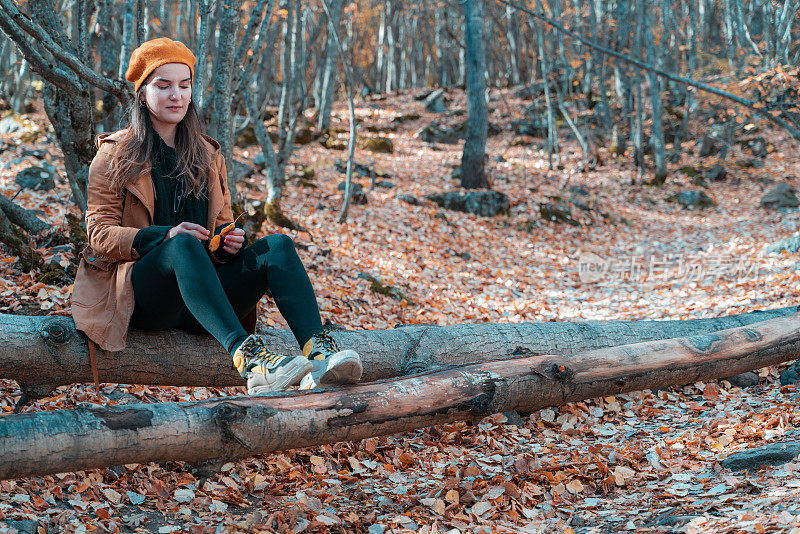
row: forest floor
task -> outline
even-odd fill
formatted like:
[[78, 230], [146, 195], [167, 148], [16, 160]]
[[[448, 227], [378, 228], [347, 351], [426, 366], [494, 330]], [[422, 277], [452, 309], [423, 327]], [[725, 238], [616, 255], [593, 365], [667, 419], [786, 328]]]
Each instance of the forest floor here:
[[[263, 225], [262, 234], [285, 232], [302, 246], [298, 251], [312, 278], [323, 317], [351, 329], [385, 329], [398, 324], [704, 318], [797, 304], [797, 254], [765, 254], [767, 246], [793, 234], [800, 221], [799, 210], [772, 211], [758, 207], [761, 196], [781, 180], [800, 186], [799, 143], [761, 123], [756, 129], [774, 148], [756, 167], [734, 164], [743, 155], [735, 145], [725, 161], [727, 180], [699, 187], [680, 169], [686, 165], [712, 166], [717, 159], [693, 156], [704, 126], [693, 125], [681, 161], [671, 162], [668, 181], [660, 188], [632, 182], [631, 156], [614, 157], [601, 146], [602, 164], [590, 172], [575, 172], [581, 157], [575, 141], [563, 143], [562, 168], [550, 171], [538, 138], [516, 145], [509, 125], [526, 105], [509, 91], [492, 92], [490, 121], [502, 129], [488, 140], [491, 186], [511, 198], [511, 214], [489, 218], [443, 210], [423, 197], [430, 193], [460, 189], [450, 175], [459, 162], [462, 144], [426, 144], [413, 134], [436, 118], [454, 125], [464, 116], [428, 113], [410, 92], [356, 105], [363, 135], [383, 135], [394, 141], [393, 154], [357, 151], [356, 160], [388, 173], [395, 187], [370, 189], [368, 180], [355, 177], [366, 188], [367, 205], [351, 205], [347, 224], [336, 223], [343, 196], [336, 186], [345, 177], [333, 167], [345, 152], [325, 149], [316, 141], [298, 148], [292, 161], [315, 168], [314, 188], [289, 179], [282, 203], [284, 212], [314, 235]], [[183, 462], [151, 463], [0, 482], [0, 533], [5, 521], [35, 521], [50, 531], [321, 532], [800, 532], [800, 462], [734, 474], [719, 463], [735, 451], [796, 439], [800, 431], [800, 403], [796, 387], [778, 385], [779, 367], [759, 369], [759, 384], [741, 389], [724, 380], [594, 399], [539, 411], [513, 424], [502, 415], [489, 416], [476, 425], [450, 424], [390, 436], [276, 453], [225, 465], [219, 475], [197, 480]], [[99, 400], [88, 383], [60, 387], [54, 396], [29, 403], [23, 412], [74, 408], [77, 404], [195, 400], [242, 393], [243, 388], [203, 388], [102, 384]], [[15, 257], [0, 257], [0, 313], [14, 313], [24, 304], [39, 303], [43, 314], [69, 315], [70, 286], [41, 285], [15, 268]], [[64, 179], [50, 192], [21, 191], [14, 199], [53, 225], [63, 225], [66, 212], [81, 214], [71, 203]], [[38, 158], [7, 165], [26, 148], [39, 148], [63, 176], [61, 151], [43, 141], [0, 152], [0, 189], [9, 198], [18, 192], [13, 176]], [[576, 198], [591, 209], [571, 209], [581, 227], [541, 220], [538, 206], [556, 196]], [[685, 189], [704, 190], [718, 205], [704, 210], [688, 210], [666, 198]], [[596, 280], [580, 279], [578, 260], [591, 252], [607, 261], [613, 272]], [[374, 292], [358, 272], [367, 272], [394, 286], [416, 303], [413, 307]], [[0, 413], [10, 414], [21, 392], [14, 381], [0, 380]], [[287, 326], [267, 296], [260, 303], [261, 328]], [[367, 133], [365, 126], [391, 127], [393, 118], [411, 112], [421, 116], [381, 134]], [[450, 109], [465, 109], [464, 93], [450, 91]], [[256, 147], [234, 149], [236, 157], [249, 162], [257, 154]], [[241, 182], [238, 193], [256, 200], [265, 195]], [[410, 206], [397, 195], [414, 195], [422, 204]], [[339, 125], [346, 125], [346, 109], [338, 108]], [[260, 190], [261, 174], [246, 180]], [[743, 260], [752, 276], [738, 276]], [[43, 113], [28, 116], [45, 127]], [[17, 144], [17, 136], [10, 134], [0, 141]]]

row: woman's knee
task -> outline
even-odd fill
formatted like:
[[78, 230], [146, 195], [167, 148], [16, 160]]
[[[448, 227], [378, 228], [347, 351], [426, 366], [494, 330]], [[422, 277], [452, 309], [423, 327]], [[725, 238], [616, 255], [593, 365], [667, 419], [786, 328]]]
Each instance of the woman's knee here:
[[192, 235], [187, 233], [179, 233], [164, 242], [164, 247], [170, 250], [185, 252], [190, 251], [204, 251], [204, 245], [199, 239]]
[[296, 254], [294, 243], [291, 237], [285, 234], [273, 234], [257, 239], [249, 248], [258, 254], [270, 253], [276, 256], [284, 256]]
[[278, 261], [294, 261], [298, 257], [293, 239], [289, 235], [279, 233], [265, 237], [268, 241], [269, 247], [272, 252], [273, 257]]
[[204, 247], [203, 243], [193, 235], [185, 233], [180, 233], [166, 240], [162, 245], [164, 248], [163, 253], [171, 265], [188, 262], [193, 265], [197, 265], [197, 262], [206, 260], [210, 261]]

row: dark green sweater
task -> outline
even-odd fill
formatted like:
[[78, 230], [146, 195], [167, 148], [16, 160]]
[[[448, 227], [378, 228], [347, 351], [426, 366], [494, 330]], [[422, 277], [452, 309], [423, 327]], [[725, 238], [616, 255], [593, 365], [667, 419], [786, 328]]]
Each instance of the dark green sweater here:
[[[208, 199], [194, 196], [188, 190], [188, 180], [182, 180], [179, 173], [177, 153], [174, 148], [168, 146], [155, 130], [151, 130], [153, 134], [153, 158], [151, 174], [155, 197], [154, 224], [138, 231], [133, 242], [133, 247], [142, 257], [165, 240], [169, 230], [182, 222], [191, 222], [206, 227], [208, 212]], [[236, 256], [225, 252], [221, 247], [215, 254], [218, 259], [226, 260]], [[224, 225], [214, 230], [217, 235]]]

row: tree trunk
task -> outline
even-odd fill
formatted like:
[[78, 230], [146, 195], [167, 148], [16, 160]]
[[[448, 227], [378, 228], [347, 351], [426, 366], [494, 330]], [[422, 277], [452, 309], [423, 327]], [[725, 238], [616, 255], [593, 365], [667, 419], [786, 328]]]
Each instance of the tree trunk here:
[[719, 331], [706, 335], [655, 341], [563, 355], [526, 356], [431, 371], [399, 380], [269, 396], [232, 397], [193, 402], [101, 406], [0, 416], [0, 479], [5, 479], [153, 461], [224, 462], [276, 451], [379, 436], [462, 420], [474, 420], [509, 409], [525, 412], [584, 399], [724, 377], [793, 359], [800, 351], [800, 313], [739, 328]]
[[[635, 107], [632, 119], [632, 133], [634, 153], [634, 162], [636, 166], [636, 179], [631, 182], [638, 182], [643, 178], [645, 163], [644, 158], [643, 135], [643, 118], [644, 112], [642, 103], [641, 72], [637, 70], [633, 81], [634, 85]], [[643, 12], [640, 1], [636, 8], [636, 27], [634, 43], [634, 51], [637, 58], [641, 58], [643, 22]]]
[[[209, 22], [211, 11], [211, 4], [210, 0], [198, 0], [198, 6], [200, 22], [200, 27], [197, 48], [196, 64], [193, 83], [194, 87], [192, 93], [196, 109], [203, 111], [206, 103], [206, 71], [209, 35]], [[201, 119], [205, 125], [210, 122], [209, 117], [204, 115]]]
[[466, 50], [464, 46], [458, 46], [458, 58], [456, 67], [457, 67], [456, 83], [457, 85], [465, 88], [466, 82], [466, 64], [467, 60], [466, 55]]
[[[655, 171], [651, 184], [656, 185], [662, 185], [666, 179], [667, 173], [665, 154], [665, 145], [662, 120], [663, 114], [663, 108], [661, 98], [660, 81], [658, 76], [652, 71], [648, 71], [652, 112], [652, 126], [651, 139], [653, 147], [653, 155]], [[648, 6], [643, 0], [639, 0], [639, 7], [642, 11], [643, 20], [644, 44], [646, 52], [647, 62], [652, 65], [657, 66], [658, 60], [653, 41], [653, 36], [648, 13]]]
[[354, 104], [352, 71], [343, 45], [338, 33], [339, 17], [334, 15], [326, 0], [322, 0], [322, 4], [328, 19], [328, 31], [333, 40], [334, 45], [342, 64], [342, 69], [345, 75], [345, 86], [348, 105], [349, 125], [348, 156], [346, 166], [345, 187], [342, 207], [337, 222], [341, 224], [347, 221], [348, 210], [353, 188], [352, 175], [353, 171], [356, 133], [356, 120]]
[[397, 90], [402, 90], [407, 88], [407, 73], [408, 69], [406, 52], [408, 43], [407, 34], [407, 29], [405, 16], [398, 17], [400, 20], [398, 24], [398, 47], [397, 74], [398, 78], [397, 85]]
[[[242, 103], [246, 107], [245, 101], [244, 103], [246, 88], [262, 107], [268, 103], [260, 97], [259, 79], [265, 77], [265, 73], [260, 71], [271, 71], [271, 65], [270, 61], [272, 56], [269, 52], [274, 41], [275, 29], [280, 25], [271, 23], [272, 15], [276, 0], [269, 0], [262, 16], [260, 3], [258, 13], [261, 19], [259, 32], [257, 37], [250, 47], [247, 53], [243, 42], [237, 51], [237, 56], [247, 56], [244, 68], [237, 71], [235, 84], [234, 99], [238, 96], [240, 100], [233, 105], [238, 109], [238, 103]], [[269, 78], [264, 85], [269, 85], [273, 82]], [[236, 59], [234, 63], [238, 65]]]
[[169, 20], [167, 12], [167, 0], [159, 0], [158, 5], [158, 18], [161, 23], [161, 27], [163, 31], [167, 34], [172, 34], [172, 32], [169, 24]]
[[13, 113], [18, 114], [24, 114], [24, 97], [27, 91], [27, 85], [29, 84], [28, 75], [28, 66], [27, 62], [23, 57], [15, 82], [15, 86], [12, 93], [12, 98], [11, 105]]
[[[4, 32], [0, 32], [0, 72], [12, 72], [12, 67], [16, 62], [17, 52], [11, 41]], [[13, 77], [9, 76], [5, 76], [0, 81], [0, 92], [6, 99], [13, 94]]]
[[248, 84], [245, 91], [242, 94], [247, 111], [254, 128], [254, 132], [263, 154], [266, 162], [265, 183], [267, 191], [267, 204], [278, 202], [281, 196], [283, 181], [278, 175], [278, 165], [273, 143], [264, 124], [261, 114], [261, 109], [253, 97], [249, 90], [250, 84]]
[[411, 37], [410, 40], [409, 67], [410, 87], [418, 87], [421, 76], [420, 69], [421, 71], [422, 48], [423, 38], [421, 34], [419, 25], [420, 17], [417, 4], [412, 13], [410, 32]]
[[437, 82], [438, 88], [447, 85], [447, 81], [444, 50], [444, 45], [446, 37], [445, 32], [445, 27], [447, 19], [447, 10], [438, 5], [435, 7], [434, 32], [434, 40], [436, 64]]
[[[556, 122], [554, 108], [550, 91], [550, 74], [549, 63], [546, 55], [543, 34], [543, 24], [536, 21], [536, 26], [537, 40], [539, 55], [539, 63], [541, 67], [547, 113], [547, 135], [548, 167], [551, 172], [554, 168], [553, 159], [553, 153], [560, 153], [558, 146], [558, 139]], [[541, 3], [537, 0], [537, 9], [542, 9]]]
[[509, 59], [510, 82], [514, 85], [518, 85], [521, 83], [520, 66], [520, 52], [519, 43], [520, 35], [517, 17], [510, 5], [505, 7], [506, 26], [506, 37], [508, 41], [510, 50]]
[[737, 26], [737, 30], [742, 37], [742, 40], [746, 41], [753, 50], [753, 51], [758, 57], [763, 58], [762, 54], [757, 45], [753, 40], [743, 13], [744, 9], [742, 5], [742, 0], [732, 0], [736, 14]]
[[699, 23], [698, 32], [698, 40], [705, 43], [708, 42], [708, 27], [705, 22], [707, 17], [707, 0], [698, 0], [698, 6], [697, 10]]
[[385, 53], [386, 29], [386, 19], [388, 6], [384, 5], [380, 9], [378, 34], [377, 39], [377, 49], [375, 67], [375, 76], [374, 85], [377, 92], [383, 90], [384, 84], [384, 75], [386, 52]]
[[[292, 72], [291, 76], [292, 86], [289, 91], [288, 98], [288, 106], [285, 112], [286, 125], [279, 132], [277, 161], [278, 165], [278, 174], [283, 181], [285, 174], [285, 169], [290, 160], [293, 149], [298, 120], [302, 120], [307, 93], [306, 76], [306, 65], [314, 43], [326, 21], [325, 18], [321, 18], [316, 26], [309, 36], [307, 45], [304, 45], [305, 28], [310, 9], [298, 2], [295, 8], [295, 19], [292, 32], [291, 45], [291, 62]], [[298, 229], [303, 229], [293, 222], [292, 224]]]
[[300, 74], [300, 59], [301, 53], [299, 46], [302, 4], [296, 0], [287, 0], [287, 9], [286, 32], [284, 42], [282, 90], [277, 123], [279, 130], [277, 158], [278, 164], [278, 177], [281, 181], [284, 179], [285, 169], [291, 151], [293, 140], [293, 121], [296, 116], [294, 102], [295, 96]]
[[[86, 208], [86, 191], [88, 176], [88, 166], [95, 152], [94, 145], [93, 108], [88, 85], [78, 80], [78, 85], [71, 91], [53, 84], [45, 84], [43, 92], [43, 106], [52, 125], [64, 155], [64, 163], [74, 203], [84, 212]], [[56, 9], [53, 1], [39, 1], [31, 9], [31, 17], [53, 36], [63, 36], [64, 30], [56, 15]], [[75, 54], [75, 49], [72, 43], [66, 39], [62, 46], [70, 53]]]
[[[246, 110], [253, 125], [256, 137], [266, 161], [265, 184], [267, 191], [267, 204], [279, 202], [282, 192], [283, 180], [279, 173], [276, 150], [265, 126], [262, 116], [262, 110], [266, 102], [258, 99], [257, 93], [258, 81], [262, 74], [257, 70], [252, 70], [255, 61], [252, 61], [242, 75], [240, 87], [237, 91], [241, 96]], [[277, 25], [269, 30], [267, 26], [270, 20], [275, 2], [270, 0], [254, 51], [256, 54], [264, 44], [266, 50], [271, 49], [274, 43]], [[261, 66], [265, 68], [264, 61], [267, 56], [262, 54]]]
[[789, 47], [792, 42], [791, 38], [791, 29], [799, 3], [795, 0], [787, 0], [786, 5], [783, 7], [781, 19], [781, 30], [776, 35], [780, 44], [776, 51], [776, 60], [781, 60], [785, 63], [789, 63], [787, 52]]
[[[623, 105], [622, 116], [628, 116], [631, 112], [631, 107], [629, 104], [631, 100], [631, 79], [628, 75], [628, 69], [626, 65], [617, 60], [613, 63], [614, 69], [614, 85], [616, 93]], [[618, 1], [617, 18], [619, 22], [619, 27], [616, 32], [614, 43], [617, 50], [621, 50], [629, 46], [630, 38], [630, 25], [628, 1]]]
[[487, 108], [484, 77], [485, 63], [483, 36], [482, 0], [466, 0], [464, 4], [466, 47], [466, 64], [467, 120], [466, 137], [462, 155], [461, 168], [462, 172], [461, 186], [465, 188], [481, 188], [489, 186], [485, 170], [486, 141], [487, 131]]
[[740, 75], [740, 69], [741, 65], [738, 52], [737, 33], [734, 27], [733, 12], [731, 5], [730, 0], [723, 0], [723, 18], [724, 22], [726, 47], [729, 63], [735, 67], [737, 79]]
[[[239, 12], [242, 0], [230, 0], [223, 5], [219, 24], [220, 36], [217, 44], [212, 94], [209, 99], [209, 103], [214, 107], [211, 115], [204, 113], [211, 121], [211, 131], [221, 146], [221, 151], [227, 162], [229, 169], [233, 169], [232, 153], [234, 128], [232, 114], [232, 107], [233, 95], [231, 90], [234, 71], [234, 57], [237, 40], [237, 32], [240, 22]], [[236, 187], [236, 177], [232, 171], [228, 176], [228, 187], [233, 203], [239, 199]]]
[[[321, 86], [320, 92], [321, 96], [319, 108], [317, 128], [320, 131], [327, 130], [330, 125], [330, 119], [332, 103], [334, 98], [334, 90], [336, 83], [336, 46], [332, 32], [329, 29], [327, 37], [326, 50], [323, 66]], [[332, 0], [330, 7], [332, 19], [331, 22], [333, 27], [338, 28], [340, 24], [341, 0]]]
[[136, 26], [137, 46], [148, 40], [147, 29], [147, 9], [144, 0], [137, 0], [137, 21]]
[[[308, 232], [309, 231], [291, 220], [281, 211], [280, 204], [285, 177], [285, 169], [294, 147], [294, 139], [298, 119], [303, 111], [307, 90], [304, 81], [306, 63], [311, 51], [311, 47], [320, 33], [325, 18], [312, 30], [308, 40], [308, 48], [304, 47], [302, 39], [306, 13], [300, 5], [291, 0], [287, 7], [291, 8], [287, 15], [285, 40], [288, 36], [288, 57], [284, 54], [284, 64], [289, 70], [288, 77], [285, 70], [280, 100], [280, 107], [278, 124], [279, 132], [277, 146], [273, 146], [263, 122], [261, 113], [266, 101], [255, 99], [258, 89], [254, 89], [264, 70], [268, 70], [267, 56], [263, 56], [258, 69], [254, 74], [250, 73], [256, 62], [248, 63], [235, 92], [241, 94], [243, 103], [253, 123], [257, 139], [266, 160], [265, 184], [267, 191], [265, 214], [273, 223], [282, 227]], [[268, 27], [269, 16], [262, 26], [255, 48], [256, 53], [264, 43], [266, 51], [271, 48], [276, 36], [277, 24], [272, 27]], [[275, 1], [271, 0], [267, 5], [267, 15], [271, 13]], [[295, 96], [299, 92], [298, 103], [295, 105]]]
[[[562, 83], [562, 94], [569, 95], [572, 91], [573, 70], [571, 64], [567, 59], [563, 35], [560, 33], [554, 33], [553, 38], [556, 44], [555, 49], [558, 53], [558, 62], [560, 67], [559, 72], [562, 74], [557, 81]], [[551, 9], [552, 15], [556, 20], [562, 19], [561, 0], [553, 0]]]
[[[100, 58], [100, 73], [107, 78], [113, 78], [116, 74], [122, 59], [119, 53], [119, 48], [115, 41], [119, 33], [119, 28], [115, 28], [119, 23], [118, 19], [112, 16], [114, 6], [112, 0], [104, 0], [99, 6], [95, 27], [96, 52]], [[101, 95], [102, 103], [102, 127], [104, 132], [114, 131], [121, 127], [121, 118], [124, 112], [117, 99], [109, 93], [103, 91]]]
[[282, 5], [286, 11], [286, 17], [285, 30], [283, 36], [283, 50], [281, 58], [282, 83], [281, 88], [281, 95], [278, 108], [277, 123], [279, 130], [283, 130], [287, 111], [289, 103], [289, 92], [293, 85], [293, 81], [291, 77], [293, 73], [292, 48], [292, 30], [294, 23], [294, 11], [296, 4], [296, 0], [285, 0]]
[[[516, 324], [410, 325], [388, 330], [332, 331], [340, 346], [356, 349], [363, 356], [365, 381], [388, 378], [441, 366], [508, 357], [517, 354], [565, 354], [626, 344], [707, 333], [794, 314], [797, 306], [715, 318], [680, 321], [603, 321], [522, 323]], [[229, 355], [213, 337], [188, 334], [178, 330], [157, 332], [132, 329], [128, 332], [126, 349], [118, 352], [96, 351], [100, 381], [106, 383], [129, 383], [184, 386], [242, 386], [241, 378], [231, 365]], [[0, 314], [0, 377], [17, 380], [28, 397], [36, 398], [49, 395], [57, 386], [92, 381], [86, 336], [77, 330], [71, 318], [58, 316], [37, 317]], [[270, 350], [281, 355], [298, 353], [298, 344], [289, 330], [268, 329], [264, 334]]]
[[135, 0], [126, 0], [123, 21], [123, 32], [121, 38], [122, 42], [119, 54], [120, 59], [117, 77], [123, 79], [129, 65], [130, 56], [134, 48], [134, 39], [135, 31], [134, 26], [135, 22], [134, 20]]
[[692, 76], [696, 68], [697, 56], [698, 29], [697, 20], [697, 15], [693, 5], [689, 5], [687, 9], [689, 16], [689, 22], [690, 41], [688, 63], [689, 75]]
[[396, 67], [396, 40], [395, 25], [396, 11], [391, 1], [389, 0], [386, 5], [387, 12], [386, 29], [386, 71], [385, 76], [384, 91], [388, 93], [396, 89], [395, 79]]

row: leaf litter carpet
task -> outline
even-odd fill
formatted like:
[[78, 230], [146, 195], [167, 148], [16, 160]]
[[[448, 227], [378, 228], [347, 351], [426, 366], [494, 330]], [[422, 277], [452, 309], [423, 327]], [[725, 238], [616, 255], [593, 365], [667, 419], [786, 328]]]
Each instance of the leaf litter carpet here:
[[[40, 531], [99, 532], [591, 532], [800, 532], [800, 462], [736, 473], [721, 467], [720, 461], [736, 451], [797, 439], [800, 416], [796, 387], [778, 385], [779, 367], [758, 370], [758, 385], [740, 389], [723, 380], [588, 400], [514, 417], [497, 414], [474, 424], [441, 425], [391, 436], [283, 452], [227, 464], [213, 477], [194, 476], [184, 462], [131, 465], [0, 482], [0, 532], [11, 532], [9, 525], [40, 525]], [[603, 164], [589, 173], [574, 172], [581, 159], [575, 141], [565, 143], [561, 169], [550, 170], [539, 140], [517, 136], [507, 127], [525, 105], [508, 93], [493, 95], [490, 120], [503, 130], [488, 140], [491, 186], [511, 198], [511, 213], [489, 218], [440, 209], [424, 195], [459, 188], [450, 176], [463, 146], [425, 143], [413, 134], [436, 118], [452, 125], [464, 119], [456, 114], [433, 115], [406, 92], [383, 101], [358, 103], [359, 135], [390, 137], [395, 152], [381, 155], [357, 149], [356, 160], [388, 174], [394, 186], [369, 189], [369, 179], [353, 177], [366, 188], [367, 205], [351, 205], [347, 224], [336, 224], [343, 197], [336, 185], [345, 178], [333, 165], [345, 154], [313, 143], [298, 148], [292, 162], [315, 169], [314, 188], [288, 177], [282, 209], [314, 235], [263, 225], [262, 235], [283, 231], [294, 239], [316, 291], [323, 318], [351, 329], [386, 329], [398, 324], [703, 318], [796, 304], [797, 254], [765, 254], [766, 246], [794, 234], [800, 220], [799, 211], [769, 211], [759, 208], [759, 198], [781, 177], [796, 185], [798, 143], [773, 130], [761, 133], [776, 147], [760, 168], [728, 168], [728, 179], [705, 190], [718, 207], [699, 211], [687, 210], [665, 198], [684, 189], [700, 189], [679, 168], [700, 160], [688, 153], [670, 166], [670, 179], [660, 188], [632, 183], [630, 157], [616, 159], [602, 147]], [[24, 412], [73, 408], [82, 403], [116, 404], [192, 400], [243, 393], [243, 388], [182, 388], [103, 383], [99, 399], [89, 384], [73, 384], [25, 407]], [[51, 192], [21, 190], [13, 183], [16, 172], [36, 161], [12, 162], [25, 148], [12, 133], [0, 158], [0, 186], [5, 194], [55, 226], [63, 226], [66, 212], [77, 213], [63, 178]], [[37, 305], [43, 314], [69, 315], [70, 286], [43, 285], [15, 269], [15, 257], [0, 257], [0, 312], [9, 313]], [[541, 220], [539, 204], [558, 202], [555, 197], [578, 199], [587, 209], [571, 208], [581, 227]], [[372, 292], [361, 271], [401, 290], [414, 305]], [[578, 263], [590, 253], [602, 259], [609, 271], [594, 279], [579, 276]], [[267, 296], [260, 302], [260, 329], [287, 326]], [[9, 415], [21, 393], [15, 382], [0, 379], [0, 410]], [[239, 184], [239, 193], [250, 199], [264, 199], [259, 172]], [[41, 141], [34, 146], [63, 174], [63, 157], [52, 145]], [[71, 253], [41, 248], [44, 260], [70, 261]], [[236, 158], [250, 162], [258, 150], [235, 148]], [[398, 126], [391, 119], [411, 112], [422, 116]], [[464, 108], [464, 94], [452, 92], [452, 109]], [[421, 205], [410, 205], [396, 196], [415, 195]], [[338, 109], [339, 125], [346, 125], [346, 110]], [[31, 118], [44, 125], [41, 112]]]

